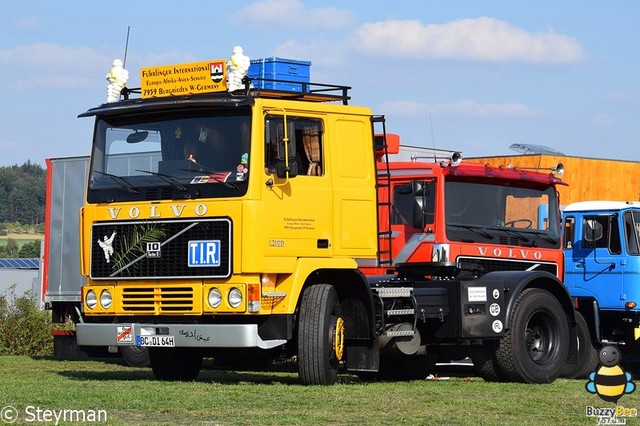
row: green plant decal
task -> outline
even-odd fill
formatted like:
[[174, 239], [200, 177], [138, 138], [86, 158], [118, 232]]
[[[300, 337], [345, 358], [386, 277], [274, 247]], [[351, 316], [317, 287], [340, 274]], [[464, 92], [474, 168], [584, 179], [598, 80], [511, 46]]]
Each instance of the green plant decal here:
[[112, 271], [119, 271], [124, 268], [121, 274], [127, 274], [132, 263], [142, 256], [146, 255], [146, 244], [152, 242], [158, 242], [167, 235], [161, 225], [153, 223], [148, 223], [143, 225], [134, 225], [130, 239], [125, 235], [122, 236], [120, 244], [120, 250], [113, 255]]

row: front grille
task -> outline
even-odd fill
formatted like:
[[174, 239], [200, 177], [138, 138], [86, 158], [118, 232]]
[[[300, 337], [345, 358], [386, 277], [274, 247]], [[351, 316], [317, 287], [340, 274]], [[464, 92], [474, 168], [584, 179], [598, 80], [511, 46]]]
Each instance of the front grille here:
[[494, 258], [486, 258], [461, 256], [457, 260], [458, 262], [473, 263], [480, 266], [485, 274], [486, 273], [496, 271], [523, 271], [528, 270], [545, 271], [557, 276], [557, 267], [556, 263], [531, 261], [513, 260]]
[[128, 287], [122, 289], [122, 311], [126, 312], [169, 313], [185, 313], [194, 311], [193, 301], [194, 300], [194, 291], [192, 287], [161, 287], [157, 288], [149, 287]]
[[[232, 222], [227, 218], [215, 218], [217, 219], [140, 221], [122, 222], [101, 222], [94, 224], [92, 230], [91, 279], [181, 278], [221, 278], [228, 277], [231, 271], [232, 235]], [[207, 267], [207, 264], [189, 265], [189, 241], [219, 241], [219, 265]]]

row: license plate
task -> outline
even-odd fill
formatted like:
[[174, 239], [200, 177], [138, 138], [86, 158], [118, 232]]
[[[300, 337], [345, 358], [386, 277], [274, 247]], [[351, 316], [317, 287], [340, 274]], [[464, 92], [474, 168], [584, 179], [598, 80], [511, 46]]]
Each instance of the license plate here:
[[143, 336], [137, 336], [137, 342], [138, 346], [153, 347], [175, 347], [175, 340], [174, 336], [164, 335], [145, 335]]

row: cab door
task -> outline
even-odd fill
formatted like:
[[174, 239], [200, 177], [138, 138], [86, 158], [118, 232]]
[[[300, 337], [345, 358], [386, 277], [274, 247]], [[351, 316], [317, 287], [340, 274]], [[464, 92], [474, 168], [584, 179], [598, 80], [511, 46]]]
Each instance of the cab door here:
[[312, 256], [331, 256], [334, 250], [333, 231], [333, 192], [330, 175], [325, 171], [324, 122], [317, 118], [285, 114], [266, 114], [264, 127], [265, 139], [265, 162], [263, 196], [263, 213], [261, 230], [267, 241], [266, 255], [271, 256], [292, 258]]
[[571, 294], [582, 296], [594, 296], [602, 309], [617, 309], [623, 307], [625, 299], [623, 281], [626, 265], [622, 250], [621, 239], [618, 214], [600, 214], [598, 215], [588, 215], [581, 217], [579, 230], [580, 237], [573, 246], [571, 259], [566, 258], [567, 266], [566, 274], [568, 278], [573, 274], [567, 281], [572, 283], [575, 290]]
[[640, 306], [640, 210], [631, 209], [623, 212], [621, 221], [623, 237], [622, 251], [623, 251], [624, 274], [622, 279], [623, 285], [623, 293], [625, 296], [625, 301], [633, 301]]

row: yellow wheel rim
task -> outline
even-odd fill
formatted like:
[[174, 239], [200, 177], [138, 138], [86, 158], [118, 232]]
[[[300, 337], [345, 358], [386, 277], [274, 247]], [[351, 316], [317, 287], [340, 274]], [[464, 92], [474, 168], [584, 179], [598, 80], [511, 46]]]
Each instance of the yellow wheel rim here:
[[334, 352], [337, 360], [341, 360], [343, 356], [344, 352], [344, 322], [342, 318], [338, 317], [336, 321], [335, 327], [334, 338]]

